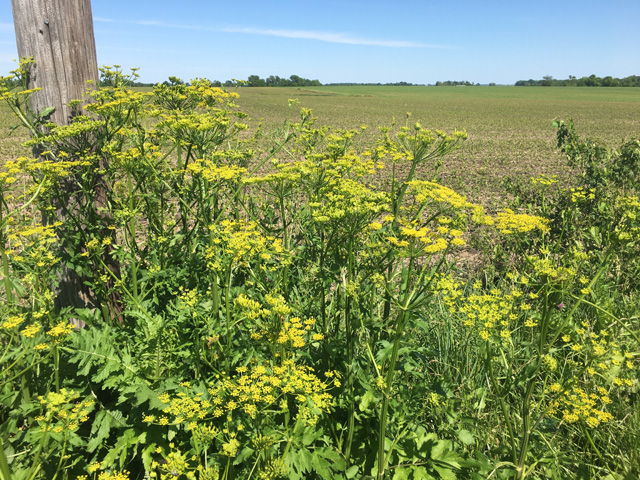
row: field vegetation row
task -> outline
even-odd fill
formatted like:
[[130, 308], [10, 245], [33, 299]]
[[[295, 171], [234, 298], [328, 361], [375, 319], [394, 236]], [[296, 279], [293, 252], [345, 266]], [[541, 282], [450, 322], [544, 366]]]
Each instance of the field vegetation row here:
[[[640, 142], [637, 137], [639, 98], [620, 88], [602, 94], [569, 89], [445, 88], [336, 87], [293, 90], [251, 88], [229, 93], [203, 80], [134, 90], [119, 69], [103, 68], [104, 87], [88, 92], [82, 112], [68, 125], [55, 125], [28, 109], [29, 90], [4, 87], [0, 179], [0, 473], [3, 479], [327, 479], [425, 480], [538, 478], [630, 480], [640, 477], [639, 333]], [[9, 110], [28, 126], [8, 138]], [[10, 79], [25, 82], [32, 63], [25, 61]]]

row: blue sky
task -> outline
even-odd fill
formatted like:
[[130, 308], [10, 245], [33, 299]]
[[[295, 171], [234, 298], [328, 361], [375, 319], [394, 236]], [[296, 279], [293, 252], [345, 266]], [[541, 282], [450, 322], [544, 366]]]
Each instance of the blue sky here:
[[[245, 79], [250, 75], [288, 77], [293, 74], [323, 82], [391, 82], [434, 83], [439, 80], [465, 80], [482, 83], [513, 83], [520, 79], [539, 79], [546, 75], [561, 78], [590, 75], [622, 77], [640, 73], [640, 0], [488, 1], [335, 1], [294, 1], [244, 0], [239, 2], [118, 0], [93, 0], [92, 5], [98, 62], [102, 65], [119, 64], [126, 68], [140, 67], [140, 81], [158, 82], [173, 74], [186, 80], [201, 77], [223, 81], [232, 78]], [[17, 57], [10, 0], [0, 1], [0, 75], [14, 68], [13, 58]]]

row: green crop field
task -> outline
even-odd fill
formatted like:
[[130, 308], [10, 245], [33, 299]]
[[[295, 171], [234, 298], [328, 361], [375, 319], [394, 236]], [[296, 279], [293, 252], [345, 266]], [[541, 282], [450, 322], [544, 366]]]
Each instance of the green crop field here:
[[447, 158], [442, 174], [444, 183], [465, 193], [475, 201], [501, 194], [506, 178], [521, 179], [542, 173], [568, 179], [565, 163], [555, 147], [555, 132], [551, 125], [552, 120], [573, 118], [583, 135], [601, 139], [610, 144], [620, 143], [623, 139], [640, 135], [640, 90], [629, 88], [576, 88], [564, 87], [534, 88], [502, 86], [490, 87], [402, 87], [380, 86], [337, 86], [308, 89], [292, 88], [240, 88], [238, 105], [255, 120], [263, 119], [266, 131], [279, 125], [288, 113], [288, 99], [298, 99], [301, 106], [313, 109], [319, 123], [347, 129], [358, 128], [362, 123], [370, 127], [362, 136], [368, 141], [377, 134], [377, 126], [392, 124], [404, 125], [410, 111], [410, 123], [418, 121], [426, 128], [446, 130], [465, 129], [470, 137], [460, 150]]

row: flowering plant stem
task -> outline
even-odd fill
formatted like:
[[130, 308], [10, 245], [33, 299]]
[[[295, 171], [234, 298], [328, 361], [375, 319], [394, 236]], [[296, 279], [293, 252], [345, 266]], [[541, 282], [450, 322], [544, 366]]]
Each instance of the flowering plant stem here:
[[378, 464], [377, 479], [383, 480], [387, 461], [385, 454], [385, 444], [388, 415], [388, 410], [398, 354], [400, 341], [407, 318], [409, 314], [408, 307], [412, 298], [410, 287], [410, 282], [414, 265], [414, 258], [412, 257], [407, 268], [403, 272], [405, 293], [396, 322], [396, 326], [392, 353], [387, 368], [384, 390], [384, 396], [380, 414], [380, 422], [378, 440], [378, 453], [377, 460]]

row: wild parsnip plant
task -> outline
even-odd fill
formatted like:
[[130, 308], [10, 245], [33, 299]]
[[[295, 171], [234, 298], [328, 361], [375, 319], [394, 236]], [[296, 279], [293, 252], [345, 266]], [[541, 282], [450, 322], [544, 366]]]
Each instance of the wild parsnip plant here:
[[[466, 132], [429, 130], [418, 124], [382, 129], [375, 144], [359, 149], [354, 140], [365, 128], [346, 130], [319, 125], [310, 110], [301, 107], [298, 120], [291, 100], [289, 117], [273, 134], [250, 130], [248, 118], [233, 104], [238, 95], [197, 79], [186, 84], [174, 77], [147, 93], [128, 88], [131, 79], [116, 66], [101, 69], [105, 87], [88, 89], [69, 125], [47, 124], [47, 112], [30, 112], [27, 99], [38, 92], [4, 86], [0, 93], [31, 131], [35, 157], [8, 160], [0, 170], [0, 238], [3, 304], [0, 308], [0, 471], [5, 479], [64, 478], [338, 479], [571, 478], [632, 478], [638, 471], [638, 415], [632, 414], [637, 395], [638, 329], [635, 244], [640, 210], [635, 183], [624, 180], [639, 171], [636, 141], [617, 151], [590, 147], [561, 123], [559, 142], [575, 166], [584, 166], [584, 187], [543, 193], [527, 208], [489, 212], [437, 181], [447, 155], [464, 144]], [[468, 241], [482, 234], [508, 262], [484, 266], [495, 275], [474, 279], [459, 258], [473, 254]], [[8, 79], [26, 82], [32, 61], [24, 60]], [[613, 167], [598, 167], [603, 152]], [[545, 177], [535, 185], [555, 185]]]

